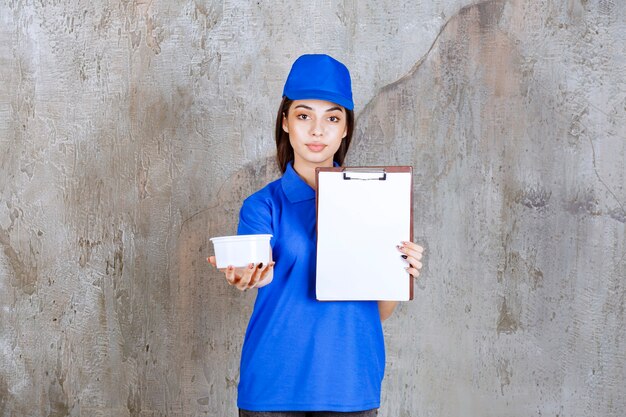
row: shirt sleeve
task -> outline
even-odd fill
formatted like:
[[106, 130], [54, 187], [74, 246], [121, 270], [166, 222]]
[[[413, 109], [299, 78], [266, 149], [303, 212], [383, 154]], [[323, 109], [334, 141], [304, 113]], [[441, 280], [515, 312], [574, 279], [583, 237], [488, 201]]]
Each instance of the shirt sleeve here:
[[271, 234], [273, 235], [270, 241], [270, 244], [273, 249], [276, 237], [272, 225], [272, 212], [271, 207], [268, 202], [255, 198], [251, 196], [244, 200], [239, 213], [239, 222], [238, 224], [237, 235], [252, 234]]

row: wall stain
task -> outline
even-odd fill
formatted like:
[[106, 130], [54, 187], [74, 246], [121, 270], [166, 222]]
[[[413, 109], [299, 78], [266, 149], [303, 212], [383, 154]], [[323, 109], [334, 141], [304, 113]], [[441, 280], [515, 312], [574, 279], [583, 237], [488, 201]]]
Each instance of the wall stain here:
[[[196, 0], [194, 3], [194, 9], [193, 18], [201, 23], [203, 31], [211, 31], [222, 18], [223, 9], [222, 11], [223, 3], [216, 4], [212, 3], [205, 4]], [[205, 41], [204, 37], [201, 48], [205, 49]]]
[[614, 219], [622, 223], [626, 223], [626, 211], [621, 207], [617, 207], [609, 211], [609, 216]]
[[497, 330], [498, 334], [503, 333], [509, 334], [514, 333], [519, 329], [519, 321], [513, 314], [507, 305], [506, 298], [503, 298], [502, 302], [499, 309], [500, 313], [497, 323]]
[[506, 257], [505, 270], [502, 271], [503, 274], [509, 277], [520, 281], [527, 277], [532, 289], [535, 290], [543, 284], [544, 275], [542, 271], [535, 266], [534, 262], [530, 261], [525, 258], [517, 251], [508, 251]]
[[140, 417], [142, 413], [140, 393], [132, 386], [129, 387], [129, 392], [126, 405], [128, 410], [131, 417]]
[[236, 377], [234, 378], [230, 378], [227, 376], [225, 376], [226, 388], [229, 389], [236, 389], [237, 387], [238, 382]]
[[145, 164], [143, 158], [138, 162], [139, 166], [137, 170], [136, 179], [139, 199], [142, 200], [146, 199], [149, 195], [147, 190], [147, 186], [149, 178], [149, 161]]
[[477, 9], [479, 16], [479, 25], [482, 30], [486, 29], [491, 30], [496, 27], [502, 16], [502, 15], [506, 1], [502, 0], [503, 1], [486, 1], [473, 5], [468, 6], [460, 11], [463, 13], [465, 8], [468, 10]]
[[529, 208], [536, 209], [540, 210], [546, 207], [551, 197], [552, 192], [539, 185], [535, 187], [530, 186], [518, 191], [515, 196], [514, 199], [515, 202]]
[[586, 126], [583, 122], [583, 119], [589, 115], [589, 106], [585, 106], [580, 110], [571, 118], [569, 127], [568, 132], [568, 143], [576, 148], [580, 147], [581, 143], [581, 137], [586, 137], [588, 134]]
[[[0, 245], [2, 245], [4, 253], [14, 273], [15, 280], [12, 282], [12, 286], [20, 288], [26, 295], [31, 295], [35, 292], [38, 274], [36, 265], [27, 263], [21, 255], [15, 250], [10, 241], [10, 227], [9, 230], [0, 227]], [[33, 255], [34, 250], [29, 242], [30, 252]]]
[[7, 405], [8, 401], [11, 397], [9, 390], [8, 384], [6, 382], [3, 376], [0, 373], [0, 415], [5, 416], [3, 415], [7, 415], [5, 412]]
[[131, 48], [135, 51], [139, 46], [141, 44], [142, 34], [141, 30], [134, 30], [129, 32]]
[[91, 257], [91, 255], [93, 248], [100, 245], [102, 241], [97, 241], [93, 242], [80, 236], [78, 243], [81, 253], [79, 259], [79, 265], [84, 268], [89, 261]]
[[585, 11], [585, 7], [584, 6], [587, 2], [587, 0], [568, 0], [568, 6], [567, 10], [570, 17], [575, 21], [581, 20]]
[[504, 256], [503, 254], [504, 261], [503, 265], [497, 269], [497, 282], [502, 283], [505, 275], [509, 269], [509, 263], [510, 259], [509, 252], [509, 248], [512, 240], [512, 236], [516, 228], [517, 219], [514, 218], [511, 226], [509, 231], [503, 234], [505, 235], [501, 237]]
[[105, 275], [114, 275], [120, 277], [122, 276], [124, 265], [124, 254], [123, 235], [123, 231], [118, 229], [115, 233], [113, 240], [115, 246], [113, 258], [112, 262], [108, 259], [106, 260], [106, 264]]
[[613, 15], [616, 3], [614, 2], [617, 0], [599, 0], [598, 7], [599, 12], [610, 17], [615, 17], [611, 15]]
[[94, 27], [95, 31], [99, 33], [103, 36], [106, 36], [107, 31], [111, 25], [111, 8], [105, 8], [102, 12], [100, 19], [97, 25], [94, 25]]
[[513, 374], [513, 371], [510, 365], [510, 361], [507, 359], [501, 359], [498, 364], [497, 369], [497, 373], [500, 380], [501, 394], [504, 395], [504, 389], [503, 391], [504, 386], [509, 386], [511, 382], [511, 378]]
[[146, 18], [146, 44], [157, 56], [161, 51], [160, 43], [164, 40], [163, 28], [156, 24], [153, 16]]
[[63, 387], [61, 383], [58, 379], [54, 379], [50, 385], [48, 389], [49, 412], [48, 417], [65, 417], [69, 415], [69, 408], [67, 404], [67, 397], [64, 391]]
[[592, 188], [588, 188], [586, 189], [577, 191], [573, 197], [568, 200], [563, 201], [563, 208], [568, 212], [575, 215], [582, 214], [588, 214], [592, 216], [598, 216], [603, 213], [599, 207], [599, 203]]

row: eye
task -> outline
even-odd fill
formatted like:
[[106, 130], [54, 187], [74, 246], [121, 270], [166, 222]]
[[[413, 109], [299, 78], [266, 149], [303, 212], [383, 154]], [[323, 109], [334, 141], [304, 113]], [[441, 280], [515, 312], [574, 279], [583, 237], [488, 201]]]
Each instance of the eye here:
[[306, 120], [308, 117], [308, 115], [304, 114], [300, 114], [296, 115], [296, 118], [302, 120]]
[[335, 116], [330, 116], [329, 118], [329, 122], [330, 121], [335, 123], [340, 121], [339, 117]]

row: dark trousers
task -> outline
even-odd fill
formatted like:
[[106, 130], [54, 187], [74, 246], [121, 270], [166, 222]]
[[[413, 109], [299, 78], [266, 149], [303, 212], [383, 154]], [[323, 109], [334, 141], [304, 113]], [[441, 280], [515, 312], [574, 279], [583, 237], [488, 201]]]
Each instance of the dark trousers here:
[[239, 417], [349, 417], [374, 417], [378, 415], [378, 409], [373, 409], [364, 411], [352, 412], [332, 412], [328, 411], [298, 412], [261, 412], [239, 409]]

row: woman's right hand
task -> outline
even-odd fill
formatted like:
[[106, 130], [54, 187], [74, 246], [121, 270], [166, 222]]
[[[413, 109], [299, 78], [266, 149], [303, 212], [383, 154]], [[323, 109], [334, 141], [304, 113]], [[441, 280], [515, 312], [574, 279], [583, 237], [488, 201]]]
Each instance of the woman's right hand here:
[[[250, 263], [246, 268], [236, 268], [231, 265], [226, 268], [220, 268], [219, 270], [225, 273], [226, 280], [230, 285], [234, 286], [240, 290], [244, 291], [250, 288], [257, 288], [262, 287], [270, 283], [273, 278], [273, 269], [275, 262], [271, 261], [268, 265]], [[216, 268], [216, 263], [215, 256], [211, 256], [206, 260]]]

